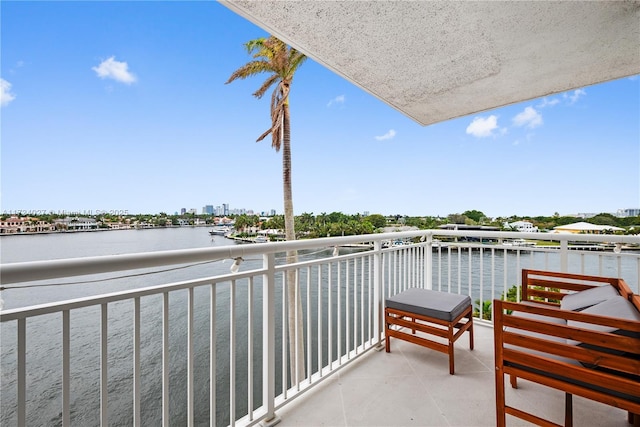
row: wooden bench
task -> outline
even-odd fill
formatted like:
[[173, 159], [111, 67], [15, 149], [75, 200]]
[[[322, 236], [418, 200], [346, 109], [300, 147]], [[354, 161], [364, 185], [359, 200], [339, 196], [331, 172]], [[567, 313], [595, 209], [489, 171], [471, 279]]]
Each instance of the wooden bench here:
[[[386, 352], [390, 352], [390, 341], [392, 337], [410, 342], [438, 351], [448, 354], [449, 358], [449, 371], [452, 376], [455, 370], [454, 353], [454, 343], [465, 331], [469, 331], [470, 343], [470, 349], [473, 350], [473, 323], [471, 299], [467, 296], [417, 288], [410, 288], [386, 300], [385, 313], [385, 342]], [[447, 344], [430, 339], [430, 335], [440, 337], [447, 341]], [[411, 334], [401, 328], [411, 329]]]
[[505, 404], [505, 375], [509, 375], [511, 386], [517, 388], [518, 377], [566, 392], [564, 426], [572, 426], [572, 396], [577, 395], [628, 411], [628, 422], [640, 427], [640, 296], [634, 295], [623, 279], [531, 270], [522, 270], [522, 302], [518, 303], [496, 300], [494, 304], [495, 369], [497, 426], [506, 426], [506, 414], [540, 425], [553, 426], [562, 425]]

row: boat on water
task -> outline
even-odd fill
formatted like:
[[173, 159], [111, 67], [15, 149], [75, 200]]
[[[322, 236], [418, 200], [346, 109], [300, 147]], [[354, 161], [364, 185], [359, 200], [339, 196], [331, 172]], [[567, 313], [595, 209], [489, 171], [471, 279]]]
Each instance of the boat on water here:
[[209, 230], [209, 234], [213, 236], [214, 235], [219, 235], [224, 236], [232, 232], [233, 228], [229, 226], [216, 226]]
[[509, 246], [528, 247], [532, 247], [536, 246], [536, 242], [528, 241], [524, 239], [511, 239], [513, 240], [508, 240], [501, 243], [505, 246]]

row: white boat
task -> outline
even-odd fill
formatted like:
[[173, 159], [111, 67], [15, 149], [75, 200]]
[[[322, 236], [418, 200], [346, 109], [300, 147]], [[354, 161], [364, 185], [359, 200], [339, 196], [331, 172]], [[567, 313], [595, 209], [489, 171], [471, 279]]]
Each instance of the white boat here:
[[217, 226], [212, 228], [209, 232], [210, 235], [219, 235], [223, 236], [231, 232], [232, 231], [232, 227], [226, 226]]
[[268, 242], [268, 239], [264, 236], [257, 236], [254, 240], [255, 243], [264, 243]]

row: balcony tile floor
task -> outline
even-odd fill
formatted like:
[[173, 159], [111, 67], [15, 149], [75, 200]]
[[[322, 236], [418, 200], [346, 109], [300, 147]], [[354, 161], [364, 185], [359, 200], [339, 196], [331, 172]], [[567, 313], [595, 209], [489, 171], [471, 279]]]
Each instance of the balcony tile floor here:
[[[467, 337], [463, 336], [455, 344], [455, 376], [448, 375], [448, 355], [395, 339], [391, 340], [391, 353], [371, 351], [276, 413], [282, 420], [277, 427], [302, 426], [495, 426], [495, 392], [493, 368], [493, 329], [484, 325], [475, 324], [475, 350], [469, 351]], [[517, 407], [545, 417], [561, 424], [564, 418], [564, 393], [520, 379], [517, 391], [506, 386], [507, 402]], [[609, 406], [574, 396], [574, 426], [628, 426], [626, 412]], [[521, 420], [507, 416], [507, 426], [531, 425]]]

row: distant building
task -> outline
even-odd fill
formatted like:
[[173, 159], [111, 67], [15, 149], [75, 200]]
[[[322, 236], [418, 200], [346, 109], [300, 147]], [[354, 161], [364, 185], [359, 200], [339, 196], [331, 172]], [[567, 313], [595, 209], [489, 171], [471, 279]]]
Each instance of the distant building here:
[[12, 216], [0, 222], [0, 234], [28, 233], [33, 232], [47, 232], [55, 230], [55, 226], [45, 221], [38, 220], [37, 218]]
[[554, 227], [554, 233], [562, 233], [585, 234], [602, 234], [611, 233], [617, 231], [624, 231], [624, 229], [618, 227], [607, 225], [597, 225], [585, 222], [578, 222], [576, 223], [563, 225]]
[[627, 209], [618, 209], [616, 215], [618, 217], [631, 217], [640, 216], [640, 208], [629, 208]]
[[531, 222], [527, 221], [516, 221], [512, 223], [505, 223], [505, 228], [511, 228], [516, 230], [520, 232], [539, 232], [538, 227], [534, 226]]
[[223, 209], [222, 215], [224, 216], [228, 216], [229, 214], [229, 204], [224, 204], [222, 205]]
[[206, 205], [205, 207], [204, 205], [202, 212], [203, 214], [212, 215], [215, 213], [213, 205]]
[[90, 230], [98, 228], [98, 223], [95, 218], [77, 217], [65, 217], [67, 218], [54, 220], [54, 224], [56, 225], [56, 228], [62, 228], [68, 230]]
[[181, 208], [180, 213], [181, 215], [185, 215], [186, 213], [186, 208]]

